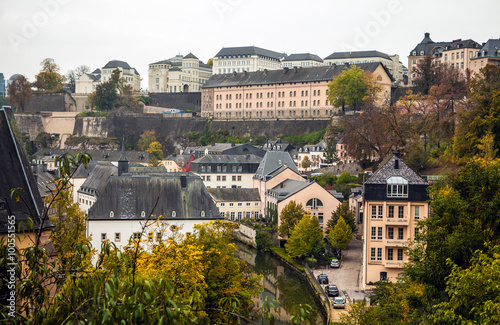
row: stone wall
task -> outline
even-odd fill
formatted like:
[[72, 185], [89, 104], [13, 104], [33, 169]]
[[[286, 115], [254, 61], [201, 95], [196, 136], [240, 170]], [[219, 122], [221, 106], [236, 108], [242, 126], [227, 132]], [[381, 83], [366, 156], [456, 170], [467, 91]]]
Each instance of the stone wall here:
[[27, 104], [25, 109], [25, 113], [34, 113], [43, 111], [64, 112], [77, 112], [77, 106], [75, 100], [69, 94], [65, 93], [34, 93], [32, 98]]
[[201, 92], [189, 92], [187, 93], [149, 93], [149, 97], [153, 100], [151, 106], [155, 106], [165, 108], [170, 108], [184, 110], [192, 110], [201, 113]]

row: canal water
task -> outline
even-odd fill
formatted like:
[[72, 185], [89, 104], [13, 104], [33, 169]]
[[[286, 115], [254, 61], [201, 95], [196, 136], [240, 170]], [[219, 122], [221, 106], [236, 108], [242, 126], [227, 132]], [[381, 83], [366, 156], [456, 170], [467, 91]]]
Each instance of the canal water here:
[[276, 324], [289, 324], [289, 320], [292, 315], [292, 309], [295, 305], [302, 304], [309, 304], [312, 308], [311, 313], [314, 320], [314, 324], [324, 324], [326, 320], [323, 319], [320, 309], [312, 295], [306, 282], [290, 269], [280, 260], [276, 258], [270, 253], [259, 251], [239, 242], [236, 242], [238, 249], [236, 256], [241, 259], [246, 261], [248, 265], [254, 272], [263, 276], [263, 283], [264, 290], [255, 300], [257, 309], [261, 307], [266, 296], [269, 302], [273, 299], [277, 301], [279, 305], [277, 309], [279, 313], [274, 313]]

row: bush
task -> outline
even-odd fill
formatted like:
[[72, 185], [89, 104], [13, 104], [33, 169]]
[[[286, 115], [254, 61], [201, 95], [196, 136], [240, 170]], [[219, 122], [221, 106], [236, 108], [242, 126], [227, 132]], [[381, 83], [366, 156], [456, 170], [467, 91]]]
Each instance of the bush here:
[[257, 230], [256, 239], [257, 249], [262, 250], [267, 250], [272, 243], [272, 238], [273, 238], [272, 234], [267, 231]]

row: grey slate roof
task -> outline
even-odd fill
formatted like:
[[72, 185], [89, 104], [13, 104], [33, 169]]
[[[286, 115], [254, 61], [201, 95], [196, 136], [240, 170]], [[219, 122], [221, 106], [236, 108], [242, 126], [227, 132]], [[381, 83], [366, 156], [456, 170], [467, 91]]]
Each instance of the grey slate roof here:
[[277, 196], [278, 200], [276, 201], [280, 202], [304, 189], [312, 184], [311, 182], [304, 180], [304, 181], [288, 179], [268, 190], [268, 193], [274, 196]]
[[128, 63], [118, 60], [111, 60], [102, 68], [104, 69], [121, 68], [126, 69], [131, 69], [131, 68]]
[[194, 54], [190, 52], [190, 53], [183, 57], [183, 58], [187, 59], [189, 58], [194, 59], [198, 59]]
[[256, 164], [261, 162], [262, 158], [258, 156], [252, 154], [244, 155], [210, 155], [210, 154], [194, 160], [192, 163], [256, 163]]
[[216, 202], [222, 201], [227, 202], [235, 202], [256, 201], [260, 201], [260, 197], [258, 189], [254, 188], [224, 188], [226, 189], [218, 188], [209, 188], [208, 191]]
[[222, 48], [214, 57], [227, 56], [250, 55], [258, 55], [271, 58], [277, 59], [279, 60], [287, 56], [285, 53], [281, 53], [265, 49], [254, 46], [247, 46], [243, 47], [232, 47]]
[[[68, 149], [43, 149], [38, 151], [33, 155], [35, 159], [40, 159], [47, 156], [58, 156], [64, 153], [68, 152], [74, 155], [78, 152], [84, 151], [90, 154], [93, 161], [98, 162], [118, 162], [121, 155], [121, 151], [117, 150], [90, 150]], [[126, 151], [126, 156], [128, 161], [132, 163], [140, 162], [145, 163], [149, 162], [151, 158], [151, 154], [146, 151]]]
[[[500, 60], [500, 39], [489, 39], [482, 47], [480, 51], [475, 54], [474, 59], [487, 57], [492, 58], [499, 58]], [[484, 51], [484, 55], [483, 57], [483, 53]]]
[[283, 58], [282, 62], [291, 61], [300, 61], [311, 60], [319, 62], [323, 62], [323, 58], [322, 60], [318, 55], [309, 53], [299, 53], [295, 54], [291, 54], [284, 59]]
[[98, 75], [90, 74], [86, 73], [84, 74], [92, 80], [95, 81], [99, 81], [100, 79], [100, 74]]
[[[9, 216], [15, 215], [15, 227], [16, 231], [20, 222], [26, 223], [27, 218], [32, 218], [37, 228], [40, 224], [40, 218], [43, 214], [43, 203], [32, 170], [22, 149], [14, 136], [14, 132], [10, 121], [14, 121], [14, 117], [9, 108], [0, 108], [0, 165], [1, 169], [0, 176], [0, 234], [4, 234], [8, 232], [8, 224]], [[11, 188], [23, 188], [18, 192], [21, 198], [19, 204], [11, 195]], [[51, 223], [47, 222], [42, 227], [50, 227]]]
[[368, 51], [364, 51], [342, 52], [335, 52], [325, 58], [324, 60], [331, 59], [354, 59], [358, 58], [375, 57], [379, 57], [390, 60], [390, 59], [389, 55], [385, 54], [385, 53], [374, 50], [369, 50]]
[[101, 70], [98, 68], [96, 69], [91, 73], [94, 74], [101, 74]]
[[[258, 85], [266, 84], [289, 83], [323, 81], [330, 81], [336, 76], [340, 75], [344, 70], [349, 68], [349, 65], [331, 65], [329, 66], [322, 66], [307, 68], [296, 68], [290, 69], [286, 68], [278, 70], [265, 70], [261, 71], [223, 74], [214, 74], [201, 88], [228, 87], [235, 86]], [[384, 66], [379, 62], [373, 62], [371, 63], [364, 63], [356, 64], [357, 67], [369, 72], [374, 72], [380, 65]]]
[[299, 172], [289, 153], [287, 152], [268, 151], [265, 155], [260, 164], [253, 178], [262, 180], [266, 180], [276, 176], [271, 174], [277, 171], [281, 168], [280, 172], [287, 168], [289, 168], [293, 171], [299, 174]]
[[[220, 214], [218, 209], [203, 183], [199, 177], [189, 173], [173, 173], [160, 176], [150, 175], [132, 175], [112, 176], [109, 180], [95, 204], [90, 208], [88, 216], [89, 220], [145, 220], [141, 215], [143, 210], [147, 218], [151, 212], [155, 216], [160, 216], [164, 219], [170, 220], [187, 219], [220, 219]], [[109, 215], [112, 210], [115, 216]], [[171, 215], [175, 211], [175, 218]]]
[[99, 195], [111, 176], [118, 174], [118, 168], [110, 164], [97, 164], [92, 171], [88, 177], [81, 186], [78, 192], [94, 195]]
[[164, 60], [156, 62], [150, 64], [150, 65], [153, 64], [171, 64], [171, 61], [167, 60]]
[[[393, 155], [380, 164], [381, 165], [372, 175], [366, 182], [366, 184], [386, 184], [388, 178], [392, 176], [400, 176], [405, 178], [408, 182], [408, 184], [413, 185], [417, 184], [422, 185], [428, 185], [428, 183], [414, 171], [409, 167], [399, 158]], [[398, 160], [399, 169], [395, 169], [395, 161]]]

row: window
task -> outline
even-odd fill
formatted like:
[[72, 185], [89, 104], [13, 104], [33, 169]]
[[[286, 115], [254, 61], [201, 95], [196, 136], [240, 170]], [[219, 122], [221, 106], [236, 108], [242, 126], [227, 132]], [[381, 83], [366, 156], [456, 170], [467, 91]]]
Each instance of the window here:
[[222, 181], [226, 181], [226, 176], [222, 176]]
[[377, 239], [380, 240], [382, 240], [382, 227], [378, 227]]
[[377, 248], [377, 260], [380, 261], [382, 260], [382, 248]]
[[246, 213], [246, 218], [249, 219], [251, 218], [251, 213], [252, 212], [248, 211]]
[[403, 259], [403, 249], [398, 249], [397, 254], [397, 260], [402, 261]]
[[220, 181], [221, 180], [221, 176], [219, 174], [217, 177], [217, 181]]
[[207, 181], [211, 181], [211, 176], [209, 175], [207, 175], [206, 178]]
[[388, 239], [394, 239], [394, 229], [393, 227], [389, 227], [388, 230]]
[[371, 248], [371, 258], [369, 258], [373, 261], [375, 261], [375, 256], [376, 250], [375, 248]]
[[371, 238], [372, 240], [376, 240], [376, 227], [371, 227]]
[[398, 209], [398, 218], [404, 218], [404, 206], [399, 206]]
[[134, 233], [133, 234], [133, 240], [140, 240], [141, 238], [141, 233], [137, 232], [136, 232]]
[[242, 216], [242, 212], [240, 210], [238, 213], [238, 220], [241, 220]]
[[383, 206], [381, 205], [379, 206], [378, 207], [378, 218], [381, 219], [383, 218]]
[[225, 218], [225, 212], [223, 211], [221, 212], [220, 213], [221, 217], [224, 218]]
[[408, 182], [405, 178], [398, 176], [393, 176], [387, 179], [387, 196], [390, 197], [408, 197]]
[[240, 175], [238, 176], [237, 177], [237, 181], [242, 181], [242, 176]]
[[415, 206], [415, 219], [417, 219], [417, 221], [420, 217], [420, 206]]
[[107, 240], [107, 234], [105, 233], [101, 233], [101, 240], [103, 241]]
[[258, 218], [259, 216], [259, 212], [258, 211], [254, 211], [254, 218]]
[[121, 238], [121, 234], [119, 233], [115, 233], [115, 242], [120, 242]]
[[252, 203], [248, 202], [247, 201], [246, 206], [251, 206], [251, 204]]
[[223, 203], [222, 201], [220, 204], [221, 207], [224, 207], [225, 205], [224, 201]]
[[386, 281], [387, 279], [387, 272], [380, 272], [380, 281]]
[[236, 177], [234, 174], [232, 177], [232, 181], [236, 181]]
[[233, 207], [234, 205], [234, 203], [232, 202], [228, 204], [230, 205], [228, 206]]
[[320, 225], [323, 225], [323, 221], [324, 215], [323, 213], [318, 213], [318, 220]]
[[306, 207], [308, 207], [312, 209], [312, 210], [316, 210], [320, 207], [323, 207], [323, 205], [322, 201], [316, 198], [312, 198], [314, 199], [310, 199], [306, 204]]
[[387, 259], [389, 260], [393, 260], [393, 249], [388, 249], [387, 254]]
[[377, 206], [373, 205], [372, 208], [372, 219], [376, 219], [377, 215], [376, 216]]
[[159, 242], [160, 242], [162, 238], [162, 234], [161, 232], [157, 232], [156, 235], [156, 241]]
[[235, 212], [233, 210], [231, 213], [230, 211], [230, 216], [231, 220], [234, 220], [235, 216]]
[[398, 228], [398, 240], [403, 240], [404, 238], [404, 234], [403, 236], [404, 229], [402, 228]]
[[414, 237], [416, 238], [418, 236], [419, 232], [419, 228], [417, 226], [414, 230]]
[[388, 218], [394, 218], [394, 206], [389, 206], [388, 209]]
[[237, 204], [239, 208], [240, 207], [242, 206], [242, 205], [241, 201], [240, 203]]

